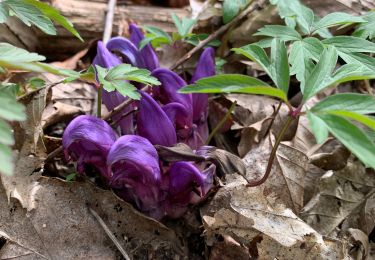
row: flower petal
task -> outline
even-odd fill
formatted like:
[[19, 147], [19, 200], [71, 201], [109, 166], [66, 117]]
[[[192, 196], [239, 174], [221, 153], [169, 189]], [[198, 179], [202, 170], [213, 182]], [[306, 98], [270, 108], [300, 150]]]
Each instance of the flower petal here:
[[175, 129], [171, 121], [168, 117], [166, 113], [162, 110], [157, 102], [148, 94], [144, 92], [140, 92], [142, 97], [139, 103], [139, 110], [137, 116], [137, 126], [138, 134], [148, 139], [151, 143], [155, 145], [172, 146], [177, 143], [177, 139]]
[[97, 46], [97, 53], [94, 59], [93, 64], [94, 65], [98, 65], [104, 68], [110, 68], [118, 65], [121, 64], [121, 60], [107, 49], [102, 41], [98, 41]]
[[[144, 63], [144, 68], [149, 69], [147, 70], [153, 71], [154, 69], [159, 68], [159, 61], [157, 56], [151, 44], [147, 44], [145, 47], [140, 50], [140, 55], [142, 56]], [[136, 24], [133, 23], [129, 25], [130, 37], [131, 42], [138, 48], [138, 47], [140, 43], [144, 38], [144, 34], [142, 32]]]
[[177, 102], [182, 104], [188, 109], [192, 110], [192, 101], [191, 94], [183, 94], [177, 93], [177, 90], [185, 86], [186, 82], [177, 74], [171, 70], [167, 69], [160, 68], [153, 71], [152, 76], [156, 77], [161, 83], [161, 85], [157, 87], [153, 87], [159, 92], [156, 98], [160, 100], [164, 104], [173, 102]]
[[161, 180], [161, 175], [160, 171], [157, 151], [149, 141], [142, 137], [134, 135], [125, 135], [118, 139], [112, 147], [108, 155], [107, 160], [108, 167], [112, 170], [113, 174], [110, 184], [113, 187], [117, 194], [127, 201], [134, 204], [143, 212], [155, 211], [159, 206], [159, 188]]
[[[199, 79], [215, 75], [216, 72], [215, 67], [215, 56], [214, 58], [215, 53], [213, 48], [209, 47], [204, 50], [198, 62], [197, 67], [193, 76], [190, 83], [194, 83]], [[208, 109], [208, 94], [192, 94], [193, 112], [193, 119], [196, 124], [198, 121], [202, 120], [206, 121], [207, 117]]]
[[121, 37], [115, 37], [108, 41], [107, 46], [108, 50], [112, 51], [113, 52], [119, 52], [122, 56], [124, 64], [125, 63], [131, 64], [133, 66], [143, 68], [145, 67], [144, 63], [137, 48], [132, 42], [125, 38]]
[[116, 134], [110, 126], [103, 120], [92, 116], [83, 115], [75, 118], [67, 127], [64, 132], [62, 141], [65, 154], [67, 158], [71, 158], [76, 161], [78, 161], [77, 169], [81, 174], [85, 174], [85, 166], [90, 165], [96, 168], [104, 177], [108, 179], [110, 174], [107, 170], [106, 163], [106, 157], [112, 145], [116, 140]]

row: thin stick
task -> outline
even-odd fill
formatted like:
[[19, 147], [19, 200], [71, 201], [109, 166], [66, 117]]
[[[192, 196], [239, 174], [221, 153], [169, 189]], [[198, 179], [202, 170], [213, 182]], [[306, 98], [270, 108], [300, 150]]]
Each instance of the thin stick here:
[[194, 54], [200, 50], [210, 42], [215, 39], [217, 38], [224, 33], [232, 26], [245, 17], [251, 12], [255, 10], [260, 6], [264, 4], [265, 0], [263, 0], [259, 1], [251, 2], [246, 9], [245, 9], [230, 22], [221, 27], [216, 31], [204, 40], [200, 42], [197, 46], [192, 49], [181, 58], [173, 65], [172, 64], [171, 70], [175, 69], [187, 60]]
[[88, 207], [88, 208], [90, 212], [96, 219], [102, 227], [103, 228], [105, 232], [109, 237], [121, 253], [126, 260], [130, 260], [130, 257], [122, 247], [118, 240], [116, 238], [112, 233], [108, 227], [99, 215], [89, 206]]
[[233, 111], [237, 103], [235, 100], [225, 115], [222, 119], [217, 125], [211, 132], [205, 143], [207, 145], [209, 144], [212, 139], [215, 135], [220, 129], [227, 120]]
[[139, 109], [135, 108], [127, 112], [122, 115], [121, 116], [121, 117], [111, 123], [111, 126], [115, 126], [119, 124], [119, 122], [128, 116], [134, 113]]
[[105, 27], [103, 35], [103, 43], [106, 44], [109, 40], [111, 38], [113, 26], [114, 13], [116, 5], [116, 0], [109, 0], [107, 7], [107, 12], [106, 16]]
[[288, 128], [295, 118], [291, 116], [288, 116], [288, 118], [281, 131], [277, 137], [275, 144], [272, 149], [268, 162], [265, 174], [264, 175], [261, 179], [253, 181], [251, 181], [245, 186], [249, 187], [253, 187], [258, 186], [264, 183], [268, 178], [270, 174], [272, 168], [273, 162], [276, 156], [277, 149], [281, 142]]

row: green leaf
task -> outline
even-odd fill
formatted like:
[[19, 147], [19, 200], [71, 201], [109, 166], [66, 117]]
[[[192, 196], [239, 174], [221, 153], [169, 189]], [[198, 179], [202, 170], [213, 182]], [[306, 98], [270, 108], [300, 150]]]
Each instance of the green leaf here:
[[0, 23], [4, 23], [6, 22], [8, 17], [8, 13], [6, 9], [5, 8], [4, 4], [0, 3]]
[[243, 75], [235, 74], [223, 74], [205, 78], [198, 80], [195, 84], [189, 85], [180, 89], [178, 93], [233, 93], [256, 94], [272, 96], [278, 98], [287, 102], [287, 96], [283, 91], [279, 89], [273, 88], [266, 83], [262, 81], [252, 77]]
[[312, 60], [318, 61], [320, 56], [324, 49], [323, 44], [316, 38], [311, 37], [303, 39], [302, 41], [296, 41], [292, 44], [289, 57], [289, 63], [292, 65], [290, 73], [292, 75], [296, 75], [297, 79], [302, 83], [300, 85], [302, 93], [304, 91], [306, 80], [309, 76], [314, 67]]
[[279, 38], [284, 41], [290, 41], [301, 40], [302, 38], [300, 34], [294, 29], [286, 26], [280, 25], [267, 25], [257, 30], [259, 31], [253, 35], [258, 36], [267, 36], [277, 38]]
[[0, 119], [0, 143], [6, 145], [13, 145], [14, 143], [14, 141], [12, 129], [9, 124], [7, 124], [4, 120]]
[[338, 53], [341, 58], [348, 64], [357, 64], [357, 65], [366, 67], [368, 70], [373, 71], [375, 72], [375, 58], [365, 54], [352, 52], [348, 53], [340, 51]]
[[157, 27], [145, 25], [145, 26], [142, 27], [151, 34], [155, 35], [153, 36], [168, 38], [172, 43], [172, 40], [169, 34], [164, 31], [161, 29]]
[[306, 85], [303, 92], [303, 101], [307, 100], [319, 92], [327, 86], [327, 82], [331, 75], [336, 65], [338, 57], [336, 49], [332, 46], [328, 46], [322, 53], [319, 61], [309, 76], [306, 81]]
[[11, 0], [1, 1], [0, 4], [7, 15], [15, 16], [28, 26], [35, 25], [44, 32], [51, 35], [56, 35], [56, 30], [51, 20], [42, 13], [39, 9], [34, 6], [23, 1]]
[[328, 28], [334, 26], [346, 24], [357, 23], [362, 23], [367, 21], [363, 19], [363, 18], [345, 13], [341, 12], [335, 12], [327, 15], [314, 24], [313, 28], [313, 32], [323, 28]]
[[353, 34], [353, 36], [360, 37], [365, 39], [368, 38], [371, 40], [374, 38], [375, 38], [375, 12], [373, 11], [362, 16], [363, 19], [366, 20], [366, 23], [363, 23], [359, 24], [359, 25]]
[[67, 175], [65, 180], [68, 182], [74, 181], [76, 178], [78, 174], [76, 173], [72, 173], [68, 175]]
[[336, 115], [327, 114], [319, 116], [324, 122], [328, 128], [331, 133], [342, 143], [354, 154], [367, 166], [375, 168], [375, 145], [367, 135], [362, 130], [352, 123], [346, 119]]
[[[195, 46], [196, 46], [202, 41], [209, 37], [209, 34], [194, 34], [190, 36], [189, 35], [186, 39], [185, 37], [185, 42], [187, 42]], [[217, 47], [221, 45], [221, 41], [217, 39], [211, 41], [206, 45], [209, 46]]]
[[351, 120], [354, 120], [374, 130], [375, 130], [375, 120], [370, 118], [370, 117], [351, 111], [343, 110], [333, 110], [331, 111], [326, 111], [326, 114], [341, 116]]
[[223, 20], [225, 24], [226, 24], [232, 20], [239, 12], [242, 8], [244, 8], [249, 1], [247, 0], [224, 0], [223, 5]]
[[40, 55], [36, 53], [31, 53], [23, 49], [14, 46], [7, 43], [0, 43], [0, 63], [5, 61], [15, 63], [19, 63], [34, 62], [41, 61], [45, 60], [45, 57]]
[[37, 89], [42, 87], [46, 84], [44, 80], [40, 78], [36, 77], [32, 77], [27, 80], [27, 84], [29, 84], [33, 89]]
[[350, 36], [334, 36], [334, 37], [323, 40], [322, 42], [327, 45], [332, 45], [336, 47], [338, 49], [347, 53], [354, 52], [356, 52], [375, 53], [375, 43], [373, 43], [364, 39], [356, 37]]
[[307, 113], [307, 119], [308, 117], [310, 127], [316, 139], [317, 143], [321, 144], [322, 143], [326, 140], [327, 140], [329, 133], [328, 129], [323, 120], [321, 119], [313, 113], [309, 111]]
[[146, 34], [144, 39], [140, 42], [138, 47], [141, 49], [145, 47], [146, 45], [150, 43], [156, 48], [164, 44], [169, 44], [173, 42], [173, 41], [169, 34], [162, 30], [162, 29], [152, 26], [143, 26], [144, 29], [150, 33]]
[[375, 72], [371, 70], [370, 71], [367, 67], [356, 64], [345, 64], [338, 69], [330, 79], [325, 82], [325, 85], [328, 86], [333, 84], [337, 84], [355, 80], [374, 79], [375, 77]]
[[63, 27], [75, 36], [82, 41], [84, 41], [83, 40], [80, 35], [76, 30], [73, 25], [68, 19], [61, 15], [59, 11], [56, 9], [45, 3], [39, 1], [33, 0], [24, 0], [24, 2], [33, 6], [39, 9], [44, 15]]
[[137, 91], [137, 89], [135, 86], [128, 82], [123, 80], [114, 80], [110, 83], [113, 84], [118, 92], [124, 96], [126, 96], [136, 100], [139, 100], [141, 96], [140, 95]]
[[286, 94], [288, 93], [290, 76], [289, 70], [289, 66], [287, 52], [284, 42], [283, 42], [279, 39], [274, 39], [271, 46], [271, 73], [273, 80], [278, 88], [282, 90]]
[[238, 54], [241, 54], [260, 65], [270, 77], [272, 77], [271, 64], [271, 63], [264, 49], [255, 44], [251, 44], [238, 48], [234, 48], [231, 50]]
[[26, 119], [25, 110], [24, 106], [22, 104], [18, 103], [17, 102], [15, 96], [7, 91], [3, 90], [1, 90], [0, 95], [0, 105], [1, 103], [0, 110], [0, 118], [2, 118], [9, 121], [22, 121]]
[[12, 150], [8, 147], [2, 144], [0, 144], [0, 173], [1, 173], [8, 176], [13, 174], [14, 168], [13, 161]]
[[114, 67], [110, 69], [108, 73], [105, 77], [105, 80], [111, 81], [114, 80], [128, 80], [137, 82], [145, 84], [156, 85], [160, 85], [161, 83], [154, 77], [152, 77], [150, 71], [149, 71], [145, 69], [140, 69], [132, 66], [128, 64], [121, 64], [119, 65]]
[[366, 114], [375, 113], [375, 97], [368, 95], [352, 93], [344, 93], [340, 94], [337, 94], [329, 96], [318, 103], [309, 110], [315, 113], [324, 112], [332, 110], [342, 110], [355, 112], [361, 114]]
[[175, 13], [173, 13], [172, 16], [172, 18], [178, 31], [179, 35], [183, 38], [189, 35], [194, 26], [197, 22], [197, 20], [184, 17], [181, 21]]

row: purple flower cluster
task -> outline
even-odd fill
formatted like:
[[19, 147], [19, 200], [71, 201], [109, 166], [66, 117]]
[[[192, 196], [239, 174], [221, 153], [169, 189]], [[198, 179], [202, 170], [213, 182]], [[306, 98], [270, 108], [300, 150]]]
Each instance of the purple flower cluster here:
[[[123, 114], [133, 110], [136, 105], [139, 111], [135, 115], [131, 114], [123, 118], [121, 114], [114, 118], [120, 128], [121, 138], [104, 120], [91, 116], [80, 116], [74, 119], [65, 130], [63, 138], [63, 145], [66, 158], [77, 162], [77, 171], [84, 175], [86, 170], [90, 167], [95, 169], [109, 186], [123, 199], [133, 204], [144, 213], [157, 219], [167, 216], [175, 218], [181, 216], [186, 211], [189, 204], [199, 202], [212, 186], [215, 169], [215, 165], [197, 164], [183, 161], [167, 164], [160, 160], [154, 145], [172, 146], [180, 142], [187, 144], [193, 149], [198, 150], [204, 143], [208, 136], [207, 116], [208, 98], [207, 94], [177, 94], [178, 89], [188, 84], [179, 75], [168, 69], [160, 68], [157, 56], [151, 45], [146, 45], [141, 51], [137, 47], [145, 36], [136, 25], [132, 24], [130, 28], [131, 35], [130, 40], [120, 37], [113, 38], [105, 46], [102, 42], [98, 43], [96, 56], [93, 63], [102, 67], [109, 68], [120, 64], [124, 62], [140, 68], [146, 68], [162, 83], [159, 87], [153, 87], [148, 93], [140, 91], [141, 99], [124, 109]], [[206, 48], [201, 56], [191, 82], [210, 76], [215, 75], [214, 52], [213, 48]], [[110, 111], [126, 99], [118, 91], [110, 92], [103, 90], [103, 102]]]

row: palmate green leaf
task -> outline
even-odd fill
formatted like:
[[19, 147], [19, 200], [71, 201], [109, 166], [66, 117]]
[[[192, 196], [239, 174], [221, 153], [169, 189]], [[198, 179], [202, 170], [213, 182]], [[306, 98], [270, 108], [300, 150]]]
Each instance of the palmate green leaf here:
[[60, 25], [70, 32], [72, 34], [82, 41], [83, 41], [82, 37], [80, 35], [74, 27], [74, 26], [68, 19], [61, 15], [59, 11], [56, 9], [45, 3], [35, 0], [23, 0], [24, 2], [33, 6], [39, 9], [45, 16], [49, 18], [56, 23]]
[[161, 84], [155, 77], [151, 76], [151, 72], [146, 69], [140, 69], [136, 67], [134, 67], [128, 64], [121, 64], [112, 68], [111, 68], [105, 77], [105, 80], [111, 81], [116, 80], [128, 80], [137, 82], [145, 84], [155, 85], [159, 85]]
[[113, 80], [107, 83], [113, 85], [116, 90], [121, 94], [126, 97], [129, 97], [136, 100], [139, 100], [141, 96], [140, 95], [137, 91], [137, 89], [135, 86], [128, 82], [123, 80]]
[[223, 21], [225, 24], [231, 21], [239, 12], [242, 8], [244, 8], [249, 1], [250, 0], [224, 0], [223, 5]]
[[352, 123], [346, 119], [340, 116], [329, 114], [325, 114], [319, 116], [324, 122], [331, 133], [342, 143], [368, 167], [375, 168], [375, 144], [371, 140], [365, 133], [365, 132]]
[[287, 26], [279, 25], [267, 25], [257, 30], [259, 31], [253, 35], [258, 36], [266, 36], [276, 38], [278, 38], [284, 41], [292, 41], [301, 40], [302, 38], [300, 34], [294, 29]]
[[266, 83], [258, 79], [248, 76], [236, 74], [223, 74], [205, 78], [198, 80], [195, 84], [189, 85], [180, 89], [178, 93], [233, 93], [256, 94], [265, 95], [275, 97], [287, 102], [287, 96], [282, 90], [274, 88], [270, 86]]
[[375, 113], [375, 97], [369, 95], [353, 93], [340, 93], [342, 94], [337, 94], [329, 96], [324, 99], [318, 103], [310, 109], [311, 112], [318, 113], [330, 111], [335, 110], [352, 111], [361, 114], [366, 114]]
[[321, 144], [322, 143], [328, 138], [329, 132], [327, 127], [323, 120], [310, 111], [308, 111], [307, 114], [307, 119], [308, 117], [310, 127], [316, 139], [317, 143]]
[[375, 53], [375, 43], [373, 43], [364, 39], [356, 37], [350, 36], [334, 36], [334, 37], [323, 40], [323, 44], [327, 45], [331, 45], [335, 46], [338, 50], [343, 51], [347, 53], [354, 52]]
[[284, 42], [283, 42], [279, 39], [274, 39], [271, 46], [271, 77], [275, 83], [278, 88], [282, 90], [286, 94], [288, 93], [290, 76], [289, 69], [289, 65], [287, 51]]
[[303, 102], [309, 99], [326, 87], [327, 87], [327, 81], [330, 77], [335, 67], [337, 62], [338, 56], [336, 49], [332, 46], [328, 46], [322, 53], [319, 61], [314, 68], [309, 76], [306, 80], [306, 84], [303, 93]]
[[1, 173], [8, 176], [11, 175], [12, 175], [14, 168], [13, 161], [12, 150], [8, 147], [7, 146], [0, 143], [0, 173]]
[[365, 39], [368, 38], [371, 40], [375, 38], [375, 11], [372, 11], [362, 16], [363, 19], [366, 20], [366, 23], [363, 23], [359, 24], [359, 25], [353, 34], [353, 36], [360, 37]]
[[322, 18], [317, 22], [313, 25], [313, 31], [316, 31], [323, 28], [327, 28], [335, 26], [340, 25], [355, 23], [361, 23], [366, 22], [366, 20], [358, 16], [354, 16], [346, 13], [340, 12], [335, 12], [329, 14]]
[[197, 20], [184, 17], [181, 21], [175, 13], [173, 13], [172, 16], [172, 18], [180, 36], [183, 38], [189, 35], [192, 30], [194, 26], [197, 22]]

